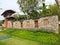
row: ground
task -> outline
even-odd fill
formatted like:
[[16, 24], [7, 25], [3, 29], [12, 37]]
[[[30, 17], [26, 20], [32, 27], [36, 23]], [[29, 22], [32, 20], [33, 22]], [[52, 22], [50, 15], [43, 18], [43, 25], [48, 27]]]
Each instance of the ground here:
[[[8, 29], [0, 32], [0, 45], [59, 45], [60, 44], [60, 34], [53, 34], [54, 33], [40, 32], [40, 31], [37, 31], [37, 32], [36, 31], [19, 30], [19, 29]], [[5, 38], [1, 40], [1, 38]], [[9, 38], [8, 36], [10, 36]], [[4, 36], [7, 36], [7, 37]], [[8, 38], [7, 37], [8, 37]]]
[[[28, 40], [17, 38], [19, 37], [14, 37], [13, 35], [13, 37], [2, 40], [0, 40], [0, 44], [3, 45], [39, 45], [38, 42]], [[0, 38], [6, 36], [8, 34], [0, 33]]]

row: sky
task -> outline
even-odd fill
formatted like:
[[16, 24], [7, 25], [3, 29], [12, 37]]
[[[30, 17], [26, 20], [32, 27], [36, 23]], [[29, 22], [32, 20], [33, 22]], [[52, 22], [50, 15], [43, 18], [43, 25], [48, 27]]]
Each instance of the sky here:
[[[24, 14], [19, 10], [19, 5], [17, 4], [17, 0], [0, 0], [0, 8], [2, 8], [2, 10], [0, 10], [0, 21], [1, 20], [5, 19], [2, 17], [4, 16], [1, 16], [2, 13], [6, 10], [12, 9], [13, 10], [20, 14]], [[55, 3], [55, 0], [46, 0], [45, 4], [46, 2], [46, 5], [53, 4]]]

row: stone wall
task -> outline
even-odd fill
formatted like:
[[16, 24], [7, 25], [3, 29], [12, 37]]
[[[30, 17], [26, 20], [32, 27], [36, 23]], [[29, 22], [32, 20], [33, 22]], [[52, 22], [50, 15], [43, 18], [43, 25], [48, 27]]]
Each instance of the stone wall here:
[[19, 28], [21, 28], [21, 24], [20, 21], [17, 21], [13, 22], [13, 28], [21, 29]]
[[39, 19], [39, 29], [47, 30], [48, 31], [52, 31], [56, 33], [58, 33], [58, 28], [59, 28], [58, 24], [59, 26], [58, 21], [58, 16], [56, 15], [54, 16], [43, 17]]
[[8, 28], [12, 28], [12, 22], [10, 21], [8, 21]]
[[27, 20], [23, 21], [23, 28], [34, 28], [34, 20], [30, 19], [32, 20]]
[[[38, 29], [46, 31], [50, 31], [56, 33], [60, 32], [59, 31], [58, 28], [59, 30], [58, 17], [57, 15], [51, 15], [53, 16], [42, 17], [39, 19], [37, 19], [38, 23], [34, 22], [36, 21], [31, 19], [29, 20], [24, 20], [22, 23], [22, 25], [20, 21], [17, 21], [13, 22], [13, 28], [23, 29]], [[10, 21], [8, 21], [8, 28], [12, 28], [12, 22]], [[37, 28], [36, 27], [36, 25], [38, 25]], [[21, 26], [22, 26], [22, 27], [21, 28]]]

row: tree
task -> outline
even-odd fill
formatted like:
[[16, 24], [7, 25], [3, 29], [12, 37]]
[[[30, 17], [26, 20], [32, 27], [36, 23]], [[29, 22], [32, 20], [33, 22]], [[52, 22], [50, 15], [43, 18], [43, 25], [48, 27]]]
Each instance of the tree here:
[[22, 21], [27, 19], [27, 15], [19, 15], [19, 19], [18, 20]]
[[19, 14], [14, 14], [13, 16], [18, 22], [19, 16]]
[[42, 8], [41, 6], [42, 11], [40, 12], [40, 16], [43, 16], [47, 14], [47, 8], [46, 10], [45, 0], [42, 0]]
[[18, 4], [20, 5], [21, 9], [24, 13], [27, 12], [31, 11], [32, 9], [36, 8], [38, 1], [36, 0], [18, 0]]
[[[18, 4], [20, 5], [21, 9], [25, 14], [29, 15], [29, 17], [33, 17], [33, 15], [36, 15], [34, 17], [38, 17], [39, 13], [37, 10], [38, 10], [39, 4], [41, 1], [42, 0], [18, 0]], [[36, 13], [35, 14], [35, 12], [36, 12]]]
[[[20, 5], [21, 9], [27, 16], [28, 17], [29, 16], [31, 18], [35, 18], [35, 19], [40, 17], [41, 16], [51, 15], [55, 14], [59, 16], [60, 18], [60, 12], [59, 14], [58, 6], [56, 4], [47, 6], [50, 8], [47, 9], [45, 4], [45, 0], [40, 1], [42, 0], [18, 0], [18, 4]], [[43, 6], [42, 7], [38, 5], [40, 4], [38, 3], [42, 3]], [[40, 11], [41, 10], [43, 11]]]
[[46, 8], [48, 6], [45, 4], [45, 0], [42, 0], [42, 6], [38, 8], [41, 10], [40, 13], [40, 17], [45, 16], [50, 14], [50, 10]]
[[57, 4], [53, 4], [55, 5], [49, 5], [49, 7], [51, 14], [54, 14], [59, 15], [59, 12]]
[[16, 21], [22, 21], [26, 19], [27, 19], [27, 15], [21, 15], [16, 13], [12, 16], [14, 17]]
[[31, 13], [27, 13], [30, 15], [30, 19], [38, 19], [40, 17], [38, 12], [34, 10], [32, 10]]
[[44, 5], [43, 3], [42, 11], [40, 12], [40, 16], [52, 15], [54, 15], [54, 14], [59, 16], [60, 18], [60, 10], [59, 12], [57, 4], [49, 5], [47, 10], [45, 3]]
[[58, 8], [57, 4], [53, 4], [55, 5], [49, 5], [50, 14], [52, 15], [56, 14], [54, 15], [58, 15], [60, 21], [60, 10], [58, 10]]

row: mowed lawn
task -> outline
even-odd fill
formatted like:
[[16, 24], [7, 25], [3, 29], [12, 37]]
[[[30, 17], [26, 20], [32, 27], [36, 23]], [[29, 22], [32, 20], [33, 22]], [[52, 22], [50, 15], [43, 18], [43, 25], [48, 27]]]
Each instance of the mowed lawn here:
[[[39, 45], [39, 43], [34, 41], [27, 40], [23, 39], [13, 36], [11, 38], [7, 38], [7, 39], [0, 40], [0, 45]], [[0, 38], [6, 36], [7, 36], [7, 34], [1, 33], [0, 34]], [[2, 35], [4, 36], [1, 36]], [[9, 36], [10, 36], [10, 35], [9, 34]]]
[[13, 29], [8, 29], [0, 32], [0, 37], [3, 37], [7, 35], [11, 36], [12, 37], [2, 40], [0, 40], [0, 44], [3, 45], [60, 45], [60, 34], [56, 34], [44, 32], [36, 31], [29, 31], [25, 30]]

